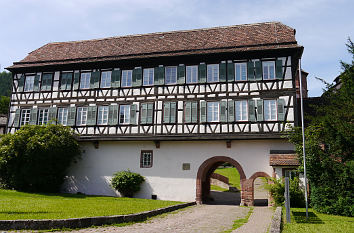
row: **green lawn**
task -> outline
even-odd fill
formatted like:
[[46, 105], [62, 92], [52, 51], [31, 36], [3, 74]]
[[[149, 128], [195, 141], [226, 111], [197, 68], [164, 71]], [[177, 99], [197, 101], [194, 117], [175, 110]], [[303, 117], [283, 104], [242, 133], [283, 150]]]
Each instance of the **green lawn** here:
[[[354, 232], [354, 218], [350, 217], [346, 217], [340, 216], [323, 214], [319, 213], [312, 209], [309, 209], [309, 218], [306, 222], [305, 208], [291, 208], [291, 223], [284, 223], [283, 233], [296, 233], [300, 232], [305, 233], [319, 233], [317, 232], [326, 233], [334, 233], [332, 232], [341, 233], [349, 233]], [[284, 213], [283, 218], [285, 222], [285, 209], [283, 209]]]
[[218, 168], [213, 172], [228, 177], [229, 179], [229, 184], [234, 187], [235, 187], [240, 190], [241, 189], [240, 184], [240, 176], [236, 168], [232, 167], [228, 168]]
[[226, 189], [216, 185], [211, 185], [210, 188], [212, 190], [221, 191], [222, 192], [226, 192], [230, 190], [228, 189]]
[[99, 196], [90, 196], [70, 194], [37, 194], [20, 192], [0, 189], [0, 220], [31, 219], [59, 219], [85, 217], [102, 216], [129, 214], [141, 212], [156, 209], [173, 205], [179, 204], [182, 202], [165, 201], [144, 199], [128, 198], [105, 197]]

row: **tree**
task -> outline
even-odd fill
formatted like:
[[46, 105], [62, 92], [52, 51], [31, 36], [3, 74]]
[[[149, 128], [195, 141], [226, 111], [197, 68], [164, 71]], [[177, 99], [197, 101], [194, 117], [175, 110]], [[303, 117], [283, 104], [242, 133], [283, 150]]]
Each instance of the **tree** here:
[[[326, 87], [325, 92], [322, 96], [323, 100], [321, 105], [315, 107], [316, 111], [316, 115], [309, 124], [305, 131], [305, 141], [307, 170], [308, 178], [311, 190], [311, 204], [317, 211], [326, 213], [350, 216], [353, 216], [354, 208], [353, 202], [354, 178], [354, 162], [353, 157], [354, 141], [353, 137], [354, 131], [354, 43], [348, 38], [348, 50], [352, 55], [352, 64], [342, 62], [343, 72], [339, 75], [340, 86], [326, 83]], [[301, 162], [303, 162], [301, 130], [296, 127], [289, 136], [290, 141], [294, 143]]]
[[75, 138], [76, 136], [70, 128], [59, 125], [53, 125], [49, 124], [44, 126], [28, 125], [22, 127], [16, 133], [4, 135], [0, 143], [0, 182], [3, 186], [21, 191], [38, 192], [55, 192], [59, 191], [65, 177], [68, 168], [72, 162], [79, 158], [80, 152], [79, 144]]
[[0, 114], [7, 114], [8, 112], [10, 100], [10, 98], [6, 96], [0, 96]]
[[12, 80], [12, 74], [8, 72], [2, 71], [4, 72], [0, 72], [0, 96], [8, 96], [8, 98], [11, 94]]

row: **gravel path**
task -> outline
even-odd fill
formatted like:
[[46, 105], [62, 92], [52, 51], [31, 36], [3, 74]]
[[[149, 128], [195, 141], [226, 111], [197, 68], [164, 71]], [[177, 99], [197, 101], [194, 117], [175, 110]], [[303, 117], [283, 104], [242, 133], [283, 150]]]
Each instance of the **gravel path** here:
[[253, 213], [250, 217], [247, 223], [232, 232], [233, 233], [247, 232], [248, 233], [262, 233], [267, 232], [268, 229], [271, 223], [272, 216], [274, 212], [272, 208], [266, 207], [254, 207]]
[[189, 208], [171, 213], [163, 216], [152, 218], [150, 221], [142, 223], [137, 223], [132, 225], [121, 227], [108, 227], [90, 228], [73, 231], [69, 231], [68, 233], [100, 232], [109, 233], [120, 233], [124, 232], [145, 233], [154, 233], [158, 232], [160, 233], [167, 232], [165, 233], [192, 232], [209, 233], [221, 232], [232, 228], [233, 221], [239, 218], [244, 218], [250, 209], [232, 205], [197, 205]]

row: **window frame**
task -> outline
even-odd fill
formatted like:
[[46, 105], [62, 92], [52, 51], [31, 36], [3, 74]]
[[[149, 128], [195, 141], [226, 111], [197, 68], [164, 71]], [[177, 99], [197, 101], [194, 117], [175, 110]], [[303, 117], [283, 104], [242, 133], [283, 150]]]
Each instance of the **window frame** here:
[[[194, 84], [198, 83], [199, 79], [198, 81], [198, 70], [199, 72], [198, 67], [199, 69], [198, 65], [189, 65], [185, 67], [186, 71], [186, 83], [189, 84]], [[192, 73], [193, 75], [192, 69], [190, 73], [191, 75], [190, 80], [187, 78], [189, 77], [188, 74], [189, 74], [188, 69], [191, 69], [194, 68], [196, 69], [195, 76], [195, 81], [192, 81], [193, 77], [193, 76]]]
[[[263, 102], [263, 115], [264, 121], [277, 121], [278, 119], [278, 111], [277, 100], [275, 99], [264, 99]], [[275, 117], [274, 119], [270, 116], [272, 116], [272, 110], [270, 105], [270, 111], [269, 113], [270, 119], [266, 119], [266, 100], [267, 102], [270, 101], [274, 101], [275, 103], [275, 115], [274, 113]]]
[[[211, 123], [220, 122], [220, 102], [218, 101], [208, 101], [206, 105], [207, 105], [206, 108], [206, 119], [208, 123]], [[212, 110], [212, 116], [214, 116], [214, 112], [213, 110], [217, 109], [218, 110], [217, 113], [217, 119], [215, 120], [209, 120], [209, 104], [217, 104], [218, 106], [217, 108], [213, 108]]]
[[[79, 89], [90, 89], [91, 73], [92, 72], [81, 72], [80, 75], [80, 82]], [[83, 82], [83, 77], [85, 80], [85, 82]], [[84, 88], [83, 86], [84, 83]], [[88, 86], [85, 85], [87, 84]]]
[[[34, 84], [35, 76], [37, 75], [29, 75], [27, 76], [26, 74], [25, 78], [24, 87], [23, 91], [26, 92], [33, 92], [34, 90]], [[32, 83], [28, 83], [28, 80], [30, 78], [32, 79], [31, 82]], [[30, 85], [31, 89], [28, 89], [28, 84], [31, 84]]]
[[[152, 168], [153, 164], [153, 150], [141, 150], [140, 157], [140, 168]], [[150, 159], [149, 164], [145, 165], [144, 162], [144, 155], [145, 153], [149, 153], [150, 155]]]
[[[20, 125], [20, 126], [27, 125], [29, 124], [31, 115], [31, 109], [27, 108], [25, 109], [21, 109]], [[25, 117], [26, 121], [23, 120], [24, 116], [25, 113], [26, 115]], [[23, 112], [26, 111], [26, 113]]]
[[[243, 122], [248, 121], [248, 113], [249, 111], [248, 100], [235, 100], [235, 121], [238, 122]], [[241, 119], [239, 121], [237, 118], [238, 109], [237, 106], [237, 102], [241, 102], [241, 108], [240, 115]], [[242, 117], [244, 112], [243, 105], [244, 101], [246, 104], [246, 110], [245, 108], [246, 119], [242, 119], [244, 118]]]
[[[133, 83], [132, 74], [133, 76], [133, 70], [121, 70], [121, 87], [132, 87]], [[130, 82], [130, 83], [128, 82], [129, 80]], [[126, 74], [128, 75], [125, 75]]]
[[[177, 84], [177, 77], [178, 75], [177, 76], [178, 69], [177, 71], [177, 66], [166, 66], [165, 69], [165, 84], [168, 85], [173, 85]], [[170, 77], [173, 78], [174, 78], [174, 83], [173, 81], [172, 83], [170, 79], [168, 83], [168, 73], [167, 71], [171, 69], [175, 69], [175, 73], [174, 77]]]
[[[262, 61], [262, 76], [263, 80], [276, 80], [276, 74], [275, 61]], [[271, 72], [269, 66], [270, 68], [270, 64], [274, 65], [273, 66], [273, 77], [271, 78], [270, 76]], [[265, 67], [267, 67], [267, 74], [268, 78], [265, 78]]]
[[[100, 88], [111, 88], [112, 84], [112, 70], [103, 70], [105, 71], [101, 71], [100, 78]], [[105, 79], [105, 86], [103, 86], [103, 79], [104, 81], [103, 75], [105, 74], [107, 73], [111, 74], [109, 76], [109, 87], [107, 84], [107, 79], [108, 79], [106, 75]]]
[[38, 115], [37, 124], [40, 125], [44, 125], [48, 124], [49, 118], [49, 108], [41, 108], [39, 109], [38, 110]]
[[[207, 83], [216, 83], [220, 81], [220, 73], [219, 64], [208, 64], [207, 67], [207, 76], [206, 74]], [[214, 76], [212, 76], [213, 80], [209, 80], [209, 67], [215, 67], [216, 67], [217, 73], [217, 80], [215, 81], [213, 77]], [[215, 74], [212, 72], [211, 72], [211, 75]], [[214, 70], [215, 69], [211, 68], [212, 70], [213, 72]]]
[[[237, 82], [244, 82], [248, 80], [248, 73], [247, 66], [247, 62], [237, 62], [234, 64], [235, 80]], [[237, 66], [240, 66], [240, 72], [239, 74], [241, 79], [238, 80], [237, 77], [238, 72], [237, 71]], [[243, 66], [245, 70], [245, 79], [242, 79], [242, 72], [243, 74], [242, 70]]]
[[[97, 111], [97, 125], [108, 125], [108, 120], [109, 110], [109, 106], [107, 105], [100, 105], [102, 106], [98, 106]], [[102, 112], [102, 121], [100, 124], [100, 118], [101, 114], [100, 113]], [[104, 108], [103, 112], [101, 111], [99, 110], [101, 109]], [[106, 119], [104, 119], [104, 116], [106, 116]], [[103, 122], [106, 121], [105, 123]]]
[[[50, 72], [48, 73], [42, 73], [41, 78], [41, 89], [39, 90], [44, 91], [51, 91], [53, 86], [53, 82], [54, 74]], [[45, 88], [47, 89], [43, 89], [44, 77], [48, 76], [46, 75], [51, 75], [50, 81], [51, 79], [51, 84], [49, 89]]]
[[[154, 68], [144, 68], [143, 71], [143, 78], [142, 83], [143, 81], [143, 86], [153, 86], [154, 84]], [[147, 78], [148, 82], [147, 84], [145, 83], [146, 79]], [[151, 73], [152, 75], [150, 78]], [[147, 73], [147, 76], [146, 75]]]
[[[131, 105], [127, 104], [121, 104], [123, 105], [119, 105], [119, 117], [118, 121], [119, 125], [129, 125], [130, 123], [130, 113]], [[124, 109], [123, 120], [125, 121], [121, 122], [122, 117], [121, 113], [123, 108], [128, 108], [128, 109], [126, 112]]]
[[[66, 107], [59, 107], [58, 109], [57, 118], [58, 124], [60, 124], [64, 126], [66, 126], [68, 121], [68, 117], [69, 109]], [[66, 115], [65, 115], [65, 111], [62, 113], [61, 114], [61, 110], [66, 110]], [[62, 115], [62, 120], [59, 119], [61, 119], [60, 115]], [[65, 121], [65, 125], [64, 123]], [[65, 120], [64, 118], [65, 117]]]
[[[58, 89], [62, 91], [69, 91], [71, 90], [73, 86], [74, 72], [70, 71], [68, 72], [61, 72], [60, 75], [60, 81]], [[65, 85], [65, 89], [61, 89], [61, 88], [63, 81], [63, 75], [68, 75], [66, 74], [71, 74], [71, 77], [70, 88], [67, 88], [68, 85], [67, 80], [64, 82], [66, 82]], [[66, 77], [65, 77], [65, 79], [69, 79]]]
[[[87, 125], [88, 115], [88, 107], [84, 106], [79, 106], [81, 107], [77, 107], [76, 124], [76, 126], [85, 126]], [[82, 123], [83, 121], [83, 119], [85, 119], [84, 123]], [[84, 115], [81, 113], [85, 112], [85, 114]], [[85, 108], [85, 111], [81, 111], [79, 110], [84, 110]], [[79, 118], [80, 115], [80, 120]], [[84, 118], [82, 117], [85, 116]]]

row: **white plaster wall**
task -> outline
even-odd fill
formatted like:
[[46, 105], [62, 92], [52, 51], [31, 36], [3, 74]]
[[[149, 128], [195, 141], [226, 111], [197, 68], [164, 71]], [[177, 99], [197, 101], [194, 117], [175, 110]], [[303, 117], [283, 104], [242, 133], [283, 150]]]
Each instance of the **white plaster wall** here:
[[[112, 174], [117, 171], [129, 169], [134, 172], [138, 172], [146, 178], [141, 191], [135, 195], [140, 198], [151, 198], [152, 193], [156, 195], [158, 199], [166, 200], [187, 201], [195, 201], [196, 189], [196, 179], [198, 170], [201, 164], [206, 160], [215, 156], [227, 156], [232, 158], [238, 162], [243, 167], [247, 179], [256, 172], [262, 171], [272, 176], [273, 169], [269, 164], [269, 150], [286, 150], [293, 149], [292, 145], [284, 140], [246, 140], [232, 141], [232, 147], [227, 149], [225, 141], [187, 141], [167, 142], [161, 141], [159, 150], [155, 148], [155, 144], [151, 142], [133, 141], [135, 142], [99, 142], [99, 149], [95, 149], [92, 143], [81, 143], [84, 152], [81, 160], [73, 164], [68, 174], [68, 177], [63, 187], [63, 191], [72, 193], [81, 192], [86, 194], [105, 195], [109, 195], [114, 196], [119, 194], [113, 191], [109, 184]], [[153, 168], [140, 168], [140, 150], [153, 150]], [[190, 170], [182, 170], [182, 163], [190, 163]]]

